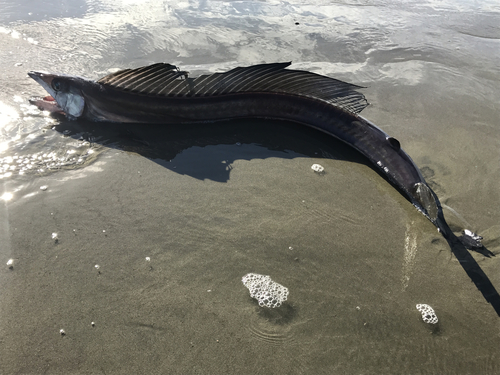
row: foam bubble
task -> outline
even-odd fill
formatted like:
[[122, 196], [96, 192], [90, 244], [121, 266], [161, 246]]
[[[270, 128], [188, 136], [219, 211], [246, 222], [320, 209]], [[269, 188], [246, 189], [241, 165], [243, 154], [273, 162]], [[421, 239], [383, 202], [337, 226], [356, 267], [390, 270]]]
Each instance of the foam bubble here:
[[312, 170], [318, 173], [323, 173], [324, 171], [324, 167], [319, 164], [313, 164], [311, 167]]
[[281, 306], [282, 303], [287, 300], [289, 289], [273, 281], [270, 276], [257, 274], [253, 273], [249, 273], [242, 278], [242, 282], [249, 290], [251, 297], [256, 299], [261, 307], [275, 308]]
[[416, 307], [421, 313], [422, 314], [422, 318], [425, 323], [434, 324], [438, 323], [438, 319], [433, 308], [426, 304], [417, 304]]

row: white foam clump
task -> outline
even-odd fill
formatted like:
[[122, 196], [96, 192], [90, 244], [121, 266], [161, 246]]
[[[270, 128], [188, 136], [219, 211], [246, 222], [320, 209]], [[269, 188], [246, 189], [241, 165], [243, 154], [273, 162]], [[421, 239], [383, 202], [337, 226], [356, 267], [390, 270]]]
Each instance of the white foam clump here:
[[289, 289], [273, 281], [270, 276], [257, 274], [253, 273], [249, 273], [242, 278], [242, 282], [249, 290], [251, 297], [256, 299], [261, 307], [275, 308], [281, 306], [282, 303], [287, 300]]
[[426, 323], [434, 324], [438, 323], [438, 319], [436, 314], [432, 307], [426, 304], [417, 304], [416, 306], [417, 310], [421, 311], [423, 321]]
[[313, 164], [311, 167], [312, 170], [318, 173], [320, 173], [324, 172], [324, 167], [319, 164]]

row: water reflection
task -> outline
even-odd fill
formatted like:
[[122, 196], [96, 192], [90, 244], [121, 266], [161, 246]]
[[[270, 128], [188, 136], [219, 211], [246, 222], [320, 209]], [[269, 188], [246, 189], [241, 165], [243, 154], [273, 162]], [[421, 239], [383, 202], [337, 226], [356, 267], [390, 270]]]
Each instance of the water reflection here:
[[0, 199], [4, 200], [5, 201], [9, 201], [13, 198], [13, 194], [9, 192], [7, 192], [3, 193], [0, 197]]
[[[7, 131], [11, 130], [7, 127], [10, 125], [15, 121], [19, 119], [19, 115], [17, 111], [12, 107], [5, 104], [0, 101], [0, 131]], [[0, 145], [0, 151], [2, 151], [2, 147]]]
[[43, 21], [55, 18], [68, 17], [75, 18], [82, 17], [93, 9], [89, 4], [94, 2], [92, 1], [80, 0], [48, 0], [44, 1], [43, 6], [35, 1], [23, 1], [1, 0], [0, 4], [2, 11], [0, 15], [0, 22], [16, 22], [21, 21], [25, 22], [38, 21]]

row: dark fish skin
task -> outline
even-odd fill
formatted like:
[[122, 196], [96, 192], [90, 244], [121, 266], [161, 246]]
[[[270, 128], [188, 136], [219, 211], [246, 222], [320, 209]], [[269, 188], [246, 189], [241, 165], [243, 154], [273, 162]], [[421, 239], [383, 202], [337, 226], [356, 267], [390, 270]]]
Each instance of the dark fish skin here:
[[[27, 73], [43, 86], [56, 100], [70, 118], [82, 117], [95, 121], [102, 121], [128, 123], [155, 123], [176, 124], [199, 123], [242, 118], [261, 118], [293, 121], [322, 131], [341, 140], [357, 150], [371, 161], [376, 168], [421, 212], [434, 224], [448, 242], [453, 252], [471, 279], [500, 316], [500, 296], [465, 246], [469, 242], [455, 236], [445, 220], [439, 200], [422, 176], [418, 168], [396, 139], [392, 138], [375, 125], [358, 114], [326, 101], [314, 97], [282, 92], [230, 92], [224, 95], [180, 96], [149, 95], [108, 85], [78, 77], [34, 72]], [[54, 91], [54, 81], [57, 81], [57, 90]]]

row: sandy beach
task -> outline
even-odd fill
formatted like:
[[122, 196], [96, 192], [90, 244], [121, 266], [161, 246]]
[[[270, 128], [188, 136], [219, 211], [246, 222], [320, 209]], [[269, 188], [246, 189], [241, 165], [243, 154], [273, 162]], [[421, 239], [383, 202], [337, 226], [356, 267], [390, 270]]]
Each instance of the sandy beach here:
[[[163, 61], [189, 71], [192, 76], [263, 63], [293, 61], [291, 68], [315, 72], [359, 85], [370, 105], [360, 114], [400, 141], [441, 201], [446, 219], [457, 235], [465, 228], [480, 234], [489, 253], [471, 253], [496, 289], [500, 291], [500, 143], [500, 91], [498, 5], [495, 1], [394, 2], [262, 1], [239, 2], [154, 0], [143, 2], [103, 0], [48, 4], [36, 9], [27, 1], [0, 3], [0, 59], [2, 63], [0, 108], [0, 374], [412, 374], [495, 375], [500, 373], [500, 319], [466, 273], [437, 229], [355, 151], [326, 135], [299, 125], [260, 120], [181, 126], [122, 125], [73, 121], [44, 113], [28, 103], [29, 97], [47, 95], [26, 73], [31, 70], [67, 73], [97, 79], [123, 68], [133, 68]], [[261, 308], [240, 280], [248, 273], [267, 275], [290, 290], [287, 302], [277, 309]], [[425, 324], [416, 304], [430, 304], [439, 319], [437, 324]], [[324, 174], [312, 171], [312, 164], [324, 166]]]
[[[498, 318], [457, 263], [432, 225], [371, 168], [359, 162], [309, 157], [289, 151], [272, 151], [251, 143], [188, 148], [169, 163], [169, 169], [137, 153], [108, 149], [86, 168], [57, 172], [30, 182], [8, 206], [13, 269], [2, 267], [2, 358], [2, 373], [249, 373], [326, 373], [336, 370], [315, 361], [316, 356], [334, 356], [337, 367], [348, 373], [356, 373], [361, 360], [366, 371], [411, 373], [414, 368], [430, 373], [448, 373], [450, 366], [474, 373], [481, 355], [485, 374], [495, 368], [498, 337], [491, 339], [491, 322]], [[290, 289], [289, 301], [275, 311], [260, 307], [249, 295], [240, 278], [250, 271], [268, 275]], [[425, 325], [414, 305], [424, 302], [434, 307], [440, 320], [437, 326]], [[313, 148], [324, 154], [339, 152], [340, 146], [319, 133]], [[494, 271], [499, 262], [493, 258], [485, 267], [495, 284], [500, 281]], [[310, 170], [313, 163], [321, 163], [327, 173], [320, 175]], [[466, 345], [467, 355], [455, 355]], [[303, 140], [312, 134], [305, 130]]]

